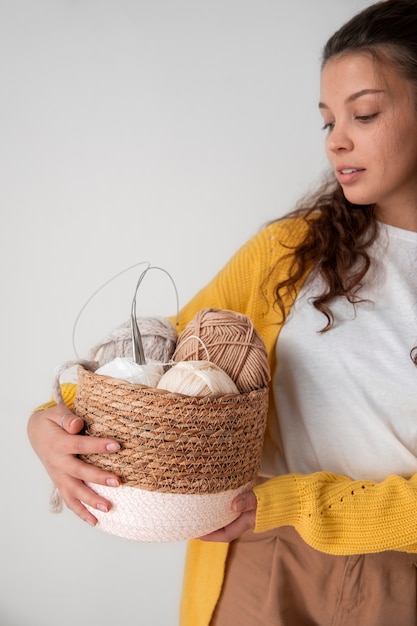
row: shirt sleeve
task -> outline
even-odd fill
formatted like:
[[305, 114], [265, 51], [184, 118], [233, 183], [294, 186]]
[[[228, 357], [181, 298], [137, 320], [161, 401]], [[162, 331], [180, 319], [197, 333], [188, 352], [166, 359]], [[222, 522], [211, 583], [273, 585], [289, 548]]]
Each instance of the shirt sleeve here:
[[[77, 388], [76, 384], [72, 383], [62, 383], [61, 386], [61, 391], [64, 402], [68, 408], [72, 410], [74, 403]], [[33, 412], [45, 410], [53, 407], [57, 405], [56, 401], [52, 398], [51, 400], [37, 407]]]
[[352, 480], [348, 477], [325, 472], [310, 474], [292, 474], [275, 477], [256, 487], [255, 492], [258, 503], [255, 533], [286, 525], [292, 525], [306, 542], [317, 550], [336, 555], [372, 553], [390, 550], [417, 552], [417, 474], [408, 479], [393, 475], [380, 482]]

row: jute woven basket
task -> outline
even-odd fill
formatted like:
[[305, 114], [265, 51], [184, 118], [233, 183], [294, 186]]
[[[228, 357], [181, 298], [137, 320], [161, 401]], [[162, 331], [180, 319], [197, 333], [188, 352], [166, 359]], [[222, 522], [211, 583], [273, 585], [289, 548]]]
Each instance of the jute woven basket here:
[[218, 396], [193, 397], [139, 385], [97, 374], [79, 365], [75, 412], [86, 421], [86, 435], [115, 438], [122, 446], [118, 453], [82, 456], [83, 460], [119, 475], [123, 484], [117, 489], [93, 485], [93, 488], [114, 503], [109, 514], [93, 510], [102, 530], [130, 539], [142, 541], [180, 541], [203, 535], [224, 526], [237, 516], [231, 512], [230, 504], [235, 495], [252, 487], [259, 469], [268, 407], [268, 387], [245, 393]]

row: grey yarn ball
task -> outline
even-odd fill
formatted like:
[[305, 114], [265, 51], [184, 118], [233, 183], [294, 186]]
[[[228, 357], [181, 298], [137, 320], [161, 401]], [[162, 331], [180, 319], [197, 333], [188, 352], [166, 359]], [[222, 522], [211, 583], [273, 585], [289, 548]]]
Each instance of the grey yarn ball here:
[[[176, 329], [168, 319], [161, 317], [138, 317], [137, 321], [141, 337], [146, 360], [158, 361], [164, 363], [168, 363], [173, 355], [176, 347], [177, 335]], [[89, 359], [96, 361], [99, 367], [111, 361], [117, 357], [124, 357], [133, 358], [131, 323], [129, 320], [116, 328], [99, 343], [90, 350]]]

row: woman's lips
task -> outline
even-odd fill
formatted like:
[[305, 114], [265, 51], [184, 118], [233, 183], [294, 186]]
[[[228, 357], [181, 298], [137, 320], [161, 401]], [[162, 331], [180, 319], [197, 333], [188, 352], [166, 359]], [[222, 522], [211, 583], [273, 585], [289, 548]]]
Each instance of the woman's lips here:
[[358, 180], [361, 176], [365, 170], [360, 168], [344, 167], [337, 170], [337, 178], [340, 184], [344, 185], [352, 183]]

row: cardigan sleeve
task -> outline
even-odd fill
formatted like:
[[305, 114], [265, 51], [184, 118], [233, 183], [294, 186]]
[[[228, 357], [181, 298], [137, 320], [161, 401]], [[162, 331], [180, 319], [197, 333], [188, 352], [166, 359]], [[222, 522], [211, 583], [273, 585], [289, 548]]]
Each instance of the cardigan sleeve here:
[[308, 544], [320, 551], [337, 555], [371, 553], [392, 550], [417, 553], [417, 474], [408, 479], [393, 474], [381, 482], [353, 480], [347, 477], [324, 472], [319, 472], [308, 475], [294, 474], [278, 476], [256, 487], [255, 492], [258, 502], [255, 532], [262, 532], [279, 526], [292, 525]]
[[[65, 405], [71, 410], [73, 409], [77, 386], [73, 383], [62, 383], [61, 386], [61, 391], [63, 400]], [[51, 398], [51, 400], [37, 407], [33, 412], [45, 410], [56, 406], [56, 402], [54, 398]]]

